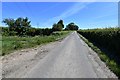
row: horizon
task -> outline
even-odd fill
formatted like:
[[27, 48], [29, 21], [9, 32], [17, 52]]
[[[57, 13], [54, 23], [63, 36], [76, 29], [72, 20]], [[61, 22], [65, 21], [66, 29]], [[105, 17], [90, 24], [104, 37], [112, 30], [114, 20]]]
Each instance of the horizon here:
[[[64, 24], [65, 26], [71, 22], [73, 22], [78, 25], [80, 29], [86, 29], [99, 28], [114, 27], [118, 26], [118, 3], [116, 2], [2, 2], [2, 20], [6, 18], [11, 18], [15, 19], [19, 17], [28, 17], [31, 22], [31, 26], [37, 28], [52, 28], [52, 26], [53, 24], [58, 22], [61, 18], [64, 22]], [[1, 26], [5, 26], [5, 24], [1, 23], [0, 24]]]

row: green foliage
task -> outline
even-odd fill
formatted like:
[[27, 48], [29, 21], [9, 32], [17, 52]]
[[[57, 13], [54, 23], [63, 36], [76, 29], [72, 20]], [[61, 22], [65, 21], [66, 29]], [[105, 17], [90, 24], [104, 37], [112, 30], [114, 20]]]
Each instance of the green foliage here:
[[53, 31], [52, 29], [44, 28], [46, 29], [35, 28], [29, 27], [31, 28], [23, 27], [18, 28], [20, 27], [16, 28], [16, 30], [12, 30], [10, 31], [8, 27], [2, 27], [1, 35], [2, 34], [4, 36], [16, 36], [14, 35], [21, 36], [32, 36], [41, 35], [45, 35], [49, 36]]
[[9, 26], [11, 28], [15, 27], [15, 20], [10, 18], [8, 19], [4, 19], [2, 22]]
[[64, 28], [64, 25], [63, 20], [61, 20], [56, 24], [60, 25], [60, 27]]
[[2, 28], [2, 31], [3, 35], [8, 35], [12, 36], [17, 35], [21, 36], [22, 35], [26, 35], [28, 28], [32, 27], [31, 26], [30, 24], [31, 20], [30, 22], [26, 16], [26, 18], [22, 18], [20, 17], [15, 20], [10, 18], [8, 19], [4, 19], [3, 22], [4, 23], [7, 25], [8, 25], [9, 28]]
[[69, 23], [66, 27], [65, 30], [78, 30], [79, 27], [73, 23]]
[[60, 32], [56, 32], [51, 35], [47, 36], [41, 36], [43, 35], [39, 36], [41, 35], [37, 36], [33, 36], [35, 37], [29, 36], [22, 37], [18, 36], [3, 36], [2, 39], [2, 54], [0, 54], [1, 55], [3, 56], [10, 53], [15, 50], [26, 48], [35, 47], [37, 45], [39, 45], [47, 43], [61, 39], [65, 37], [69, 32], [67, 31], [62, 31]]
[[61, 20], [56, 24], [57, 23], [53, 24], [52, 30], [55, 31], [61, 31], [64, 27], [63, 20]]
[[31, 21], [30, 22], [26, 16], [26, 18], [22, 18], [20, 17], [15, 20], [11, 18], [7, 19], [4, 19], [2, 22], [6, 24], [7, 25], [8, 25], [10, 31], [13, 30], [15, 30], [17, 33], [18, 29], [16, 28], [27, 27], [31, 27], [30, 23]]
[[14, 35], [19, 36], [32, 36], [41, 35], [45, 35], [49, 36], [53, 31], [61, 31], [62, 29], [63, 28], [64, 28], [63, 20], [61, 20], [56, 24], [54, 24], [52, 29], [46, 28], [46, 29], [32, 28], [30, 24], [31, 20], [30, 22], [27, 17], [25, 18], [20, 17], [15, 20], [10, 18], [8, 19], [4, 19], [3, 22], [4, 23], [9, 26], [7, 27], [2, 27], [2, 31], [1, 32], [3, 36], [16, 36]]
[[80, 36], [88, 45], [90, 47], [97, 53], [98, 53], [99, 56], [102, 61], [104, 61], [111, 71], [112, 70], [118, 77], [119, 79], [120, 77], [120, 65], [116, 63], [117, 62], [109, 57], [108, 56], [108, 55], [103, 52], [98, 48], [96, 48], [98, 47], [94, 45], [90, 42], [88, 41], [90, 40], [88, 40], [81, 35]]
[[83, 30], [79, 30], [78, 33], [79, 33], [85, 37], [92, 42], [107, 50], [108, 51], [109, 51], [112, 53], [108, 55], [113, 56], [114, 56], [119, 59], [120, 57], [120, 28], [106, 28], [104, 29], [93, 29]]

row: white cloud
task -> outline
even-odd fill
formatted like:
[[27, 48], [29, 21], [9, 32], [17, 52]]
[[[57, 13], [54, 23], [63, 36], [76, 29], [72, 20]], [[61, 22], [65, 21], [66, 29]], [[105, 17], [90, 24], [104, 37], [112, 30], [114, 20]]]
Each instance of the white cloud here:
[[66, 18], [74, 14], [75, 14], [84, 8], [85, 8], [88, 3], [77, 3], [74, 5], [66, 11], [59, 16], [55, 18]]
[[81, 10], [85, 8], [88, 4], [89, 4], [91, 3], [86, 3], [82, 2], [84, 3], [76, 3], [66, 11], [61, 14], [58, 16], [54, 17], [51, 19], [50, 19], [44, 23], [43, 22], [43, 26], [47, 26], [52, 24], [56, 22], [61, 19], [63, 19], [63, 20], [77, 13]]

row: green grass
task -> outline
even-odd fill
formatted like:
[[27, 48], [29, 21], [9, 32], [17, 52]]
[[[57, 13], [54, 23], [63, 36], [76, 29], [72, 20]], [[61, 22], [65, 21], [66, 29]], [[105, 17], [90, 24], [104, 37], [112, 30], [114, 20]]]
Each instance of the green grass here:
[[38, 45], [44, 44], [58, 40], [63, 38], [68, 35], [69, 32], [67, 31], [60, 31], [62, 32], [57, 32], [49, 36], [39, 36], [31, 37], [27, 36], [25, 37], [11, 36], [3, 36], [2, 39], [2, 53], [0, 55], [4, 56], [5, 55], [10, 53], [16, 50], [21, 49], [35, 47]]
[[2, 41], [0, 41], [0, 56], [2, 53]]
[[93, 49], [96, 53], [98, 53], [99, 56], [102, 61], [106, 63], [106, 64], [109, 68], [111, 70], [118, 76], [119, 79], [120, 77], [120, 65], [119, 65], [113, 60], [108, 57], [105, 53], [100, 50], [97, 46], [93, 45], [93, 43], [89, 42], [86, 38], [81, 35], [79, 35], [86, 44], [87, 42], [87, 45]]

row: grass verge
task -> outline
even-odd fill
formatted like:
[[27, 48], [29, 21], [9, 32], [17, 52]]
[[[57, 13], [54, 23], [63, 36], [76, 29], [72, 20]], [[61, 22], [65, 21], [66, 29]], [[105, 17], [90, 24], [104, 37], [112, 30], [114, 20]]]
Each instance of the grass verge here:
[[83, 41], [97, 53], [98, 53], [98, 55], [103, 62], [105, 62], [108, 67], [112, 72], [113, 70], [113, 74], [114, 72], [118, 77], [120, 80], [120, 65], [117, 64], [114, 60], [109, 58], [105, 53], [100, 50], [97, 46], [93, 45], [93, 43], [89, 42], [90, 41], [86, 39], [86, 38], [79, 34], [79, 35]]
[[28, 36], [24, 37], [12, 36], [2, 36], [2, 53], [0, 55], [3, 56], [8, 54], [16, 50], [27, 48], [35, 47], [39, 45], [44, 44], [55, 41], [62, 39], [68, 35], [68, 33], [71, 33], [67, 31], [62, 31], [60, 32], [56, 32], [52, 34], [49, 36], [38, 36], [32, 37]]

